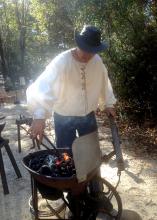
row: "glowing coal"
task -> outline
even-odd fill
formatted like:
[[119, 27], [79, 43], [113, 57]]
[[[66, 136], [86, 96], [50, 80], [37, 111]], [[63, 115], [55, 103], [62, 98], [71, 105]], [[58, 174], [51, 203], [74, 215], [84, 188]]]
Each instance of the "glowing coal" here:
[[39, 173], [39, 174], [54, 177], [70, 177], [76, 175], [76, 172], [73, 159], [67, 154], [69, 153], [63, 153], [59, 155], [57, 155], [45, 154], [34, 157], [29, 161], [29, 168]]

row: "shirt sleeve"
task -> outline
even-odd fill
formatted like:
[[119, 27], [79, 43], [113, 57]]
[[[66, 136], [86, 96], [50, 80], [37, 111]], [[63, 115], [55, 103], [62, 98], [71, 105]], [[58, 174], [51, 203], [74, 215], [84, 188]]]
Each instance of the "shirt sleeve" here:
[[103, 65], [103, 78], [102, 83], [103, 81], [102, 85], [99, 101], [99, 108], [102, 110], [104, 110], [104, 108], [111, 107], [113, 107], [117, 100], [116, 99], [114, 95], [112, 86], [110, 80], [108, 76], [108, 72], [104, 64]]
[[57, 102], [59, 95], [61, 84], [61, 71], [57, 67], [54, 61], [52, 61], [46, 68], [44, 72], [37, 78], [35, 82], [28, 87], [26, 91], [27, 101], [28, 107], [31, 112], [32, 112], [34, 119], [44, 119], [49, 117], [52, 113], [53, 106], [55, 102]]

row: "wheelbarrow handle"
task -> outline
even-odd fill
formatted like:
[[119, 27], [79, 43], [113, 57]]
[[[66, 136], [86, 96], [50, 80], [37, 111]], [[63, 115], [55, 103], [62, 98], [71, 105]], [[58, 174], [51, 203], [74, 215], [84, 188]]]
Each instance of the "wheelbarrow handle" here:
[[111, 115], [108, 116], [109, 119], [111, 130], [113, 142], [113, 145], [116, 157], [117, 163], [118, 171], [122, 171], [125, 170], [123, 157], [121, 148], [120, 143], [120, 139], [118, 130], [117, 123], [115, 121], [114, 117]]

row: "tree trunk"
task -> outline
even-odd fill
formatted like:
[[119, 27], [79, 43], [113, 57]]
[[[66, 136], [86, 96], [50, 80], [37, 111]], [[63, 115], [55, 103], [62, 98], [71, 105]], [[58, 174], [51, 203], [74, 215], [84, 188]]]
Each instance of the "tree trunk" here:
[[0, 58], [2, 73], [3, 77], [6, 78], [8, 74], [7, 62], [6, 62], [4, 50], [3, 45], [3, 41], [1, 36], [1, 32], [0, 35]]
[[25, 1], [25, 0], [22, 1], [22, 5], [21, 14], [20, 14], [18, 6], [18, 1], [16, 0], [14, 0], [15, 6], [16, 19], [17, 21], [19, 33], [19, 42], [20, 56], [21, 72], [23, 76], [25, 73], [25, 50], [26, 34], [26, 15], [28, 8], [28, 6], [26, 2]]

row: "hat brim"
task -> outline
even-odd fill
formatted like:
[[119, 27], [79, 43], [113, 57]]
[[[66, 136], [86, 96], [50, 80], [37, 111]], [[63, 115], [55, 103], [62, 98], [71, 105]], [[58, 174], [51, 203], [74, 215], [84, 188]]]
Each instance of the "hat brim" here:
[[86, 43], [80, 34], [76, 33], [75, 36], [75, 40], [78, 47], [83, 50], [90, 53], [96, 53], [106, 50], [108, 48], [108, 44], [104, 42], [103, 42], [98, 46], [94, 47], [86, 44]]

